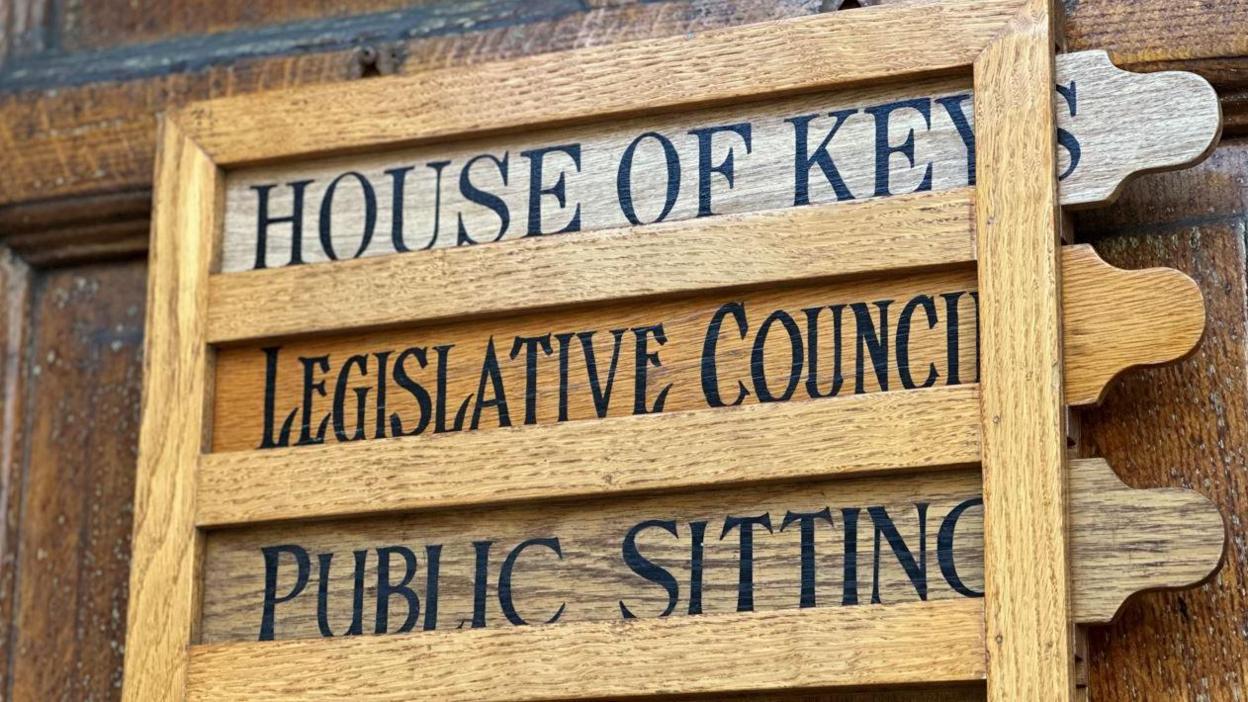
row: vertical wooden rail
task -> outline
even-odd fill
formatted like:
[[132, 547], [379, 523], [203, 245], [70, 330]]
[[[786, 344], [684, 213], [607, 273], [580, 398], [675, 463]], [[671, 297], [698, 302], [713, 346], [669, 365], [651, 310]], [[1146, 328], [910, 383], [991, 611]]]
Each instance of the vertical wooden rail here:
[[1052, 12], [1049, 0], [1027, 0], [1007, 31], [988, 46], [975, 63], [979, 276], [982, 316], [982, 447], [985, 513], [985, 607], [988, 659], [988, 697], [995, 702], [1074, 700], [1073, 629], [1071, 622], [1065, 439], [1060, 319], [1059, 210], [1055, 172], [1054, 75]]
[[198, 623], [199, 564], [202, 538], [194, 525], [195, 499], [195, 465], [204, 445], [210, 376], [206, 329], [207, 283], [215, 233], [222, 208], [221, 170], [170, 120], [162, 124], [154, 201], [144, 367], [145, 379], [136, 494], [123, 697], [131, 701], [185, 699], [189, 649]]

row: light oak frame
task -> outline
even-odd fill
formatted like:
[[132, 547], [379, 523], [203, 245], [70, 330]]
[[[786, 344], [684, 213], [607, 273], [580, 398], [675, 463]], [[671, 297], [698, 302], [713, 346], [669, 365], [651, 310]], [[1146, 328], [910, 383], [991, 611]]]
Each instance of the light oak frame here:
[[[195, 105], [164, 119], [156, 179], [148, 331], [124, 693], [127, 700], [331, 698], [368, 693], [376, 699], [541, 699], [987, 680], [989, 700], [1067, 700], [1075, 697], [1061, 345], [1059, 230], [1052, 95], [1055, 10], [1049, 0], [921, 0], [903, 5], [750, 26], [700, 35]], [[225, 171], [252, 164], [678, 109], [954, 70], [974, 73], [978, 191], [905, 198], [870, 206], [923, 232], [941, 233], [946, 260], [977, 260], [983, 316], [982, 383], [978, 391], [955, 391], [930, 417], [962, 416], [969, 398], [975, 432], [952, 431], [948, 442], [907, 453], [883, 441], [876, 455], [857, 456], [843, 473], [982, 459], [985, 503], [986, 599], [966, 602], [656, 621], [252, 644], [195, 646], [204, 524], [214, 522], [197, 501], [209, 427], [213, 345], [278, 333], [344, 331], [321, 314], [240, 329], [229, 322], [247, 303], [231, 293], [235, 277], [252, 292], [282, 290], [322, 271], [314, 266], [214, 277]], [[577, 302], [576, 241], [554, 239], [527, 256], [494, 261], [491, 247], [440, 252], [453, 280], [483, 263], [521, 282], [533, 257], [562, 265], [553, 296], [539, 300], [520, 283], [512, 307], [552, 307]], [[636, 255], [670, 261], [647, 294], [739, 285], [732, 269], [655, 239], [636, 246]], [[334, 269], [334, 282], [345, 290], [374, 284], [398, 257], [353, 262]], [[975, 212], [977, 252], [941, 224], [922, 223], [941, 207]], [[835, 275], [837, 270], [793, 271], [787, 255], [760, 258], [751, 282]], [[820, 405], [751, 407], [752, 421], [819, 422]], [[635, 430], [627, 420], [607, 420], [591, 428], [555, 427], [608, 442]], [[931, 265], [920, 236], [893, 267]], [[320, 470], [348, 471], [350, 447], [332, 447]], [[466, 311], [404, 309], [410, 323]], [[589, 286], [604, 300], [626, 264]], [[861, 646], [841, 660], [842, 627], [852, 627]], [[759, 645], [771, 648], [767, 667], [743, 665]], [[536, 447], [549, 438], [538, 430], [511, 439]], [[482, 110], [477, 97], [488, 87], [499, 110]], [[321, 517], [320, 504], [307, 504], [298, 517]], [[395, 323], [394, 319], [356, 319], [356, 327]], [[439, 440], [466, 446], [479, 438], [460, 435]], [[697, 423], [685, 417], [643, 417], [638, 420]], [[435, 495], [453, 494], [453, 485], [422, 487]], [[878, 262], [861, 260], [857, 270], [878, 270]]]

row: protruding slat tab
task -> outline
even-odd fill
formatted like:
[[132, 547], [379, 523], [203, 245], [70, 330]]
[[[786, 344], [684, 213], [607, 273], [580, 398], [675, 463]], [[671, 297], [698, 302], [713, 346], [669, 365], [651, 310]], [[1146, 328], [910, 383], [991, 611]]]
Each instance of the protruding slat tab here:
[[[1215, 89], [1196, 73], [1173, 71], [1153, 73], [1134, 73], [1116, 68], [1105, 51], [1087, 51], [1060, 56], [1058, 122], [1078, 137], [1080, 159], [1098, 164], [1095, 169], [1083, 169], [1076, 182], [1063, 184], [1061, 201], [1064, 206], [1087, 207], [1112, 201], [1132, 177], [1143, 173], [1180, 168], [1199, 162], [1215, 148], [1221, 132], [1221, 107]], [[1071, 152], [1067, 147], [1060, 168], [1069, 167]], [[1062, 74], [1081, 78], [1061, 85]]]
[[1194, 349], [1202, 337], [1205, 325], [1205, 309], [1201, 293], [1193, 280], [1181, 272], [1171, 269], [1122, 270], [1109, 265], [1088, 245], [1066, 246], [1063, 251], [1063, 339], [1065, 363], [1065, 396], [1067, 404], [1074, 406], [1096, 404], [1103, 396], [1109, 382], [1126, 369], [1137, 366], [1165, 363], [1183, 357]]
[[1076, 621], [1082, 624], [1108, 624], [1131, 594], [1148, 590], [1192, 586], [1212, 576], [1219, 568], [1224, 551], [1226, 532], [1221, 514], [1212, 502], [1195, 491], [1178, 488], [1132, 489], [1122, 482], [1103, 458], [1071, 461], [1070, 489], [1072, 576], [1075, 583], [1073, 607]]

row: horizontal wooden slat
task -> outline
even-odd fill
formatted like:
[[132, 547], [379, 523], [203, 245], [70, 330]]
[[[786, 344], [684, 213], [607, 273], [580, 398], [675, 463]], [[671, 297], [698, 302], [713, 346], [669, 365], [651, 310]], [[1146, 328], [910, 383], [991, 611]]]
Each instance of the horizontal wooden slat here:
[[790, 281], [974, 260], [973, 189], [946, 192], [709, 218], [690, 222], [536, 238], [473, 247], [417, 252], [383, 257], [213, 276], [210, 280], [209, 343], [231, 342], [301, 333], [340, 331], [633, 297], [687, 292], [700, 289]]
[[338, 699], [468, 701], [609, 698], [675, 693], [724, 693], [761, 690], [956, 682], [984, 678], [983, 599], [966, 599], [935, 602], [645, 620], [423, 633], [411, 635], [192, 646], [189, 699], [207, 702], [218, 700]]
[[999, 0], [918, 0], [911, 5], [756, 24], [723, 31], [586, 49], [361, 83], [332, 84], [300, 90], [194, 104], [178, 114], [178, 120], [219, 165], [228, 166], [276, 159], [312, 152], [323, 153], [427, 141], [451, 136], [577, 121], [814, 90], [834, 85], [967, 67], [1018, 10], [1019, 2]]
[[198, 472], [198, 526], [205, 527], [273, 520], [354, 515], [387, 511], [487, 504], [528, 499], [600, 495], [919, 468], [970, 464], [979, 461], [977, 386], [968, 385], [813, 401], [751, 405], [708, 411], [692, 411], [452, 434], [439, 434], [338, 445], [202, 455]]

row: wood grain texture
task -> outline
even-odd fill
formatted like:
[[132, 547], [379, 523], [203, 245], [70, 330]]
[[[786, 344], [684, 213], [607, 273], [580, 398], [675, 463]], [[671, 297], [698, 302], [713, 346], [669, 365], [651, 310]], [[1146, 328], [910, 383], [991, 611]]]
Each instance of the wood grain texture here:
[[1082, 157], [1105, 168], [1090, 168], [1080, 175], [1080, 193], [1062, 194], [1061, 204], [1069, 206], [1093, 206], [1114, 200], [1126, 182], [1139, 173], [1185, 167], [1202, 160], [1214, 149], [1221, 133], [1221, 111], [1216, 92], [1208, 82], [1196, 74], [1176, 71], [1158, 73], [1138, 74], [1117, 69], [1103, 50], [1068, 55], [1062, 59], [1062, 66], [1073, 76], [1079, 76], [1077, 109], [1103, 123], [1116, 125], [1111, 129], [1078, 131]]
[[[353, 335], [294, 339], [261, 347], [232, 347], [219, 352], [213, 406], [215, 452], [379, 439], [400, 435], [620, 417], [660, 408], [664, 411], [703, 409], [722, 403], [796, 400], [976, 381], [978, 377], [978, 312], [974, 276], [964, 267], [883, 279], [854, 277], [838, 282], [708, 293], [640, 304], [635, 300], [556, 313], [538, 312]], [[1096, 403], [1107, 383], [1130, 366], [1167, 362], [1188, 353], [1198, 340], [1205, 320], [1199, 293], [1174, 271], [1124, 271], [1107, 266], [1087, 247], [1064, 247], [1062, 259], [1071, 287], [1064, 310], [1067, 405]], [[638, 330], [661, 326], [665, 343], [646, 343], [659, 356], [657, 368], [637, 371]], [[477, 269], [433, 267], [449, 284], [422, 283], [459, 304], [454, 282]], [[321, 299], [326, 286], [313, 285], [277, 293], [253, 292], [254, 300]], [[533, 283], [516, 283], [519, 294], [539, 302], [544, 288], [539, 271]], [[480, 384], [492, 357], [497, 360], [497, 386]], [[390, 296], [363, 294], [356, 307], [361, 309]], [[427, 295], [415, 294], [411, 309], [433, 313], [419, 304]], [[515, 273], [524, 277], [534, 268], [523, 260]], [[680, 240], [680, 234], [662, 232], [660, 241]], [[673, 277], [698, 279], [673, 266]], [[616, 260], [633, 262], [635, 255], [624, 251]], [[568, 264], [569, 280], [584, 270]], [[302, 359], [324, 359], [320, 368]], [[616, 292], [604, 284], [602, 295]]]
[[[365, 695], [376, 700], [403, 700], [421, 696], [450, 701], [569, 699], [581, 697], [625, 697], [681, 692], [704, 694], [853, 685], [926, 684], [982, 679], [984, 673], [982, 609], [980, 600], [955, 600], [930, 604], [743, 614], [461, 632], [433, 632], [423, 635], [192, 646], [189, 700], [223, 700], [328, 699]], [[755, 665], [762, 655], [767, 665]]]
[[0, 291], [5, 302], [0, 310], [0, 364], [3, 374], [0, 389], [0, 508], [0, 635], [0, 685], [7, 690], [12, 668], [13, 617], [18, 608], [14, 603], [17, 580], [15, 576], [21, 521], [23, 471], [22, 466], [24, 418], [25, 414], [27, 365], [24, 351], [29, 343], [31, 276], [27, 266], [6, 249], [0, 249]]
[[1243, 0], [1224, 0], [1211, 4], [1195, 0], [1066, 0], [1065, 36], [1070, 50], [1107, 49], [1116, 63], [1125, 66], [1139, 66], [1153, 69], [1166, 62], [1248, 56], [1248, 37], [1240, 30], [1248, 20], [1248, 3]]
[[527, 239], [490, 246], [445, 249], [321, 266], [301, 266], [210, 277], [209, 340], [214, 343], [442, 320], [635, 297], [683, 293], [710, 288], [799, 281], [808, 279], [969, 261], [974, 251], [970, 190], [924, 194], [839, 206], [821, 206], [702, 219], [692, 222]]
[[138, 430], [142, 310], [145, 278], [141, 263], [124, 266], [94, 265], [31, 273], [30, 308], [16, 307], [14, 313], [31, 315], [22, 352], [28, 365], [22, 376], [9, 428], [21, 441], [8, 449], [18, 481], [9, 485], [14, 556], [1, 567], [13, 583], [11, 629], [6, 627], [10, 676], [5, 676], [7, 700], [112, 698], [120, 689], [132, 522], [134, 444]]
[[1208, 306], [1209, 327], [1196, 353], [1179, 363], [1129, 373], [1111, 386], [1102, 406], [1082, 412], [1080, 435], [1085, 449], [1107, 457], [1125, 482], [1137, 488], [1164, 486], [1191, 488], [1211, 498], [1227, 517], [1228, 539], [1224, 566], [1215, 578], [1200, 587], [1178, 592], [1151, 592], [1131, 599], [1112, 626], [1091, 630], [1090, 681], [1098, 699], [1234, 700], [1248, 685], [1248, 634], [1242, 625], [1248, 602], [1248, 474], [1243, 470], [1248, 461], [1248, 357], [1244, 341], [1248, 316], [1245, 270], [1245, 215], [1248, 211], [1248, 144], [1239, 139], [1225, 142], [1206, 163], [1186, 171], [1146, 176], [1129, 187], [1118, 204], [1105, 210], [1080, 213], [1079, 232], [1109, 263], [1126, 267], [1169, 266], [1183, 271], [1198, 282]]
[[125, 659], [124, 700], [183, 699], [186, 695], [186, 648], [197, 637], [200, 537], [194, 525], [195, 462], [205, 445], [210, 369], [204, 322], [213, 232], [220, 219], [220, 171], [172, 124], [164, 126], [155, 201], [146, 349], [144, 359], [144, 395], [135, 498], [135, 523]]
[[[977, 0], [920, 0], [902, 5], [757, 24], [685, 37], [611, 46], [454, 69], [349, 86], [333, 85], [310, 87], [296, 95], [274, 92], [251, 99], [227, 99], [193, 105], [182, 110], [178, 120], [218, 165], [233, 167], [314, 152], [329, 153], [403, 143], [413, 144], [453, 136], [632, 115], [684, 106], [694, 107], [823, 89], [839, 84], [886, 79], [920, 71], [930, 72], [967, 67], [1014, 13], [1018, 4]], [[488, 86], [498, 110], [482, 112], [479, 97], [482, 86]], [[903, 29], [910, 39], [903, 44], [890, 40]], [[362, 113], [354, 106], [372, 104], [376, 108]]]
[[362, 335], [315, 336], [219, 350], [214, 393], [213, 451], [226, 451], [364, 440], [626, 416], [733, 405], [833, 397], [887, 390], [975, 382], [978, 335], [973, 271], [965, 266], [892, 278], [860, 277], [804, 286], [768, 286], [571, 309], [466, 319], [462, 322], [401, 328]]
[[[337, 516], [395, 510], [487, 504], [539, 497], [567, 497], [811, 477], [974, 463], [978, 458], [978, 432], [975, 421], [976, 389], [968, 386], [806, 402], [743, 406], [711, 412], [683, 412], [614, 419], [606, 423], [578, 422], [456, 434], [444, 434], [335, 446], [205, 455], [200, 461], [197, 524], [218, 526], [252, 521]], [[914, 437], [904, 444], [896, 441], [897, 436]], [[747, 443], [733, 438], [744, 436], [756, 437]]]
[[1074, 620], [1081, 624], [1106, 624], [1112, 621], [1128, 597], [1147, 589], [1191, 587], [1213, 576], [1220, 566], [1227, 538], [1222, 516], [1214, 502], [1189, 489], [1173, 488], [1134, 489], [1122, 483], [1105, 459], [1085, 459], [1070, 462], [1071, 564]]
[[[974, 184], [973, 94], [967, 78], [941, 78], [861, 87], [708, 109], [544, 130], [328, 159], [311, 157], [300, 162], [234, 171], [228, 177], [221, 271], [230, 272], [393, 254], [398, 251], [473, 245], [563, 232], [614, 228], [659, 220], [670, 222], [710, 216], [893, 196], [918, 190], [940, 191]], [[1205, 80], [1191, 73], [1131, 74], [1115, 68], [1103, 52], [1086, 52], [1057, 58], [1060, 198], [1066, 206], [1088, 206], [1111, 199], [1133, 173], [1175, 167], [1201, 159], [1216, 141], [1221, 125], [1217, 95]], [[483, 205], [473, 187], [498, 197], [501, 204]], [[826, 149], [829, 161], [796, 166]], [[897, 147], [896, 154], [881, 150], [880, 139]], [[723, 173], [705, 172], [716, 163]]]
[[981, 349], [982, 460], [985, 514], [985, 610], [988, 647], [988, 699], [998, 702], [1021, 699], [1071, 700], [1075, 693], [1067, 498], [1066, 440], [1063, 398], [1058, 208], [1053, 117], [1052, 9], [1048, 0], [1032, 0], [1005, 33], [986, 49], [975, 63], [979, 277], [983, 337], [989, 340]]
[[[411, 611], [405, 598], [393, 596], [377, 630], [378, 549], [396, 545], [411, 549], [417, 560], [410, 583], [420, 603], [413, 631], [465, 632], [477, 627], [503, 630], [515, 625], [502, 608], [501, 569], [509, 554], [528, 538], [559, 539], [560, 556], [543, 546], [526, 549], [515, 559], [507, 595], [517, 617], [540, 627], [559, 611], [557, 625], [624, 620], [621, 604], [637, 619], [659, 618], [671, 603], [670, 618], [735, 613], [740, 609], [740, 559], [749, 559], [750, 612], [798, 609], [802, 599], [802, 537], [799, 523], [784, 525], [788, 513], [816, 513], [829, 507], [829, 521], [811, 521], [811, 591], [803, 609], [861, 607], [964, 598], [936, 560], [949, 560], [962, 587], [982, 593], [982, 508], [973, 505], [953, 513], [960, 504], [980, 497], [979, 470], [972, 469], [914, 472], [871, 478], [813, 478], [748, 486], [733, 485], [652, 495], [532, 501], [508, 507], [428, 510], [411, 514], [211, 531], [205, 547], [203, 643], [319, 638], [320, 586], [326, 583], [326, 622], [333, 634], [342, 635], [353, 622], [354, 550], [366, 551], [360, 621], [364, 635], [396, 635]], [[267, 567], [262, 548], [291, 544], [305, 550], [313, 565], [302, 593], [274, 607], [271, 636], [260, 636]], [[675, 594], [635, 573], [624, 560], [623, 545], [630, 529], [649, 520], [671, 521], [672, 531], [656, 526], [639, 531], [635, 543], [638, 554], [672, 575]], [[875, 558], [875, 523], [894, 528], [919, 574], [913, 581], [886, 540]], [[474, 606], [476, 547], [482, 540], [491, 542], [484, 609]], [[291, 593], [296, 581], [295, 553], [285, 552], [277, 559], [274, 594]], [[752, 526], [749, 550], [741, 549], [739, 527], [724, 531], [727, 518], [764, 516], [772, 527]], [[388, 581], [396, 584], [405, 578], [404, 562], [397, 553], [389, 559]], [[430, 544], [439, 546], [436, 594], [429, 587]], [[692, 565], [696, 522], [702, 523], [696, 596]], [[947, 520], [954, 531], [952, 544], [941, 548], [937, 537]], [[319, 554], [333, 554], [327, 576], [319, 565]], [[847, 560], [857, 572], [846, 577]]]
[[1079, 406], [1098, 403], [1114, 378], [1129, 368], [1142, 365], [1154, 365], [1178, 360], [1192, 351], [1199, 343], [1205, 329], [1206, 315], [1202, 296], [1194, 281], [1179, 271], [1166, 268], [1127, 271], [1105, 264], [1091, 246], [1063, 246], [1061, 273], [1063, 335], [1062, 339], [1065, 404]]
[[[272, 525], [211, 532], [205, 549], [203, 642], [255, 641], [261, 628], [266, 576], [264, 548], [294, 544], [314, 560], [318, 554], [333, 554], [328, 574], [315, 565], [299, 595], [275, 606], [271, 639], [320, 638], [318, 591], [326, 583], [326, 624], [338, 636], [351, 624], [355, 572], [351, 552], [365, 551], [360, 622], [363, 634], [394, 633], [412, 611], [397, 597], [380, 625], [375, 624], [379, 549], [397, 545], [411, 549], [416, 558], [410, 584], [419, 599], [414, 626], [426, 630], [462, 630], [474, 621], [474, 542], [491, 541], [487, 598], [479, 623], [486, 628], [511, 627], [497, 603], [499, 563], [520, 543], [531, 538], [559, 539], [560, 555], [538, 548], [526, 554], [509, 588], [516, 615], [536, 625], [558, 612], [560, 624], [621, 619], [621, 602], [635, 617], [687, 616], [693, 606], [693, 523], [702, 521], [705, 538], [699, 538], [698, 614], [732, 613], [739, 608], [739, 535], [721, 529], [729, 515], [768, 515], [773, 528], [755, 530], [751, 550], [751, 611], [879, 605], [952, 599], [983, 591], [982, 506], [968, 503], [982, 494], [979, 470], [967, 469], [857, 478], [822, 478], [636, 496], [562, 499], [507, 506], [438, 509], [357, 520]], [[1077, 623], [1109, 623], [1124, 600], [1140, 590], [1185, 587], [1210, 577], [1219, 564], [1226, 538], [1218, 509], [1194, 491], [1172, 488], [1138, 490], [1125, 487], [1102, 458], [1071, 462], [1072, 613]], [[672, 575], [673, 592], [631, 571], [620, 553], [626, 532], [647, 520], [672, 520], [672, 532], [656, 525], [638, 533], [637, 552]], [[788, 523], [788, 513], [813, 514], [830, 507], [827, 523], [812, 522], [810, 600], [802, 592], [801, 537]], [[921, 574], [917, 585], [886, 542], [874, 557], [872, 535], [875, 524], [892, 524]], [[278, 558], [273, 584], [274, 595], [295, 592], [295, 554], [288, 551]], [[429, 545], [438, 546], [437, 595], [429, 587]], [[400, 560], [390, 555], [389, 582], [405, 581]], [[854, 578], [844, 575], [849, 553], [857, 567]], [[943, 546], [937, 535], [949, 525], [953, 539]]]
[[[277, 55], [260, 51], [190, 70], [182, 60], [189, 47], [178, 41], [140, 58], [165, 67], [151, 76], [126, 74], [124, 79], [64, 86], [44, 85], [0, 96], [0, 143], [4, 143], [6, 179], [0, 185], [0, 203], [6, 204], [119, 190], [150, 188], [155, 150], [156, 115], [192, 101], [326, 82], [349, 80], [356, 65], [352, 53], [360, 38], [345, 27], [329, 25], [311, 34], [301, 46]], [[560, 0], [526, 0], [542, 18], [527, 22], [469, 22], [466, 26], [448, 27], [437, 19], [387, 29], [401, 36], [396, 43], [404, 56], [399, 72], [407, 73], [625, 41], [675, 36], [733, 25], [809, 14], [820, 10], [817, 0], [708, 0], [653, 3], [595, 3], [586, 10], [564, 14], [548, 12], [551, 5], [566, 5]], [[195, 18], [205, 25], [238, 25], [239, 18], [228, 16], [228, 3], [195, 6]], [[234, 49], [238, 38], [231, 33], [207, 37], [208, 51], [219, 41], [227, 52]], [[81, 63], [68, 65], [61, 75], [79, 77], [91, 64], [88, 54]], [[334, 48], [321, 51], [305, 50], [327, 37]], [[457, 1], [439, 3], [443, 9], [460, 5]]]
[[[320, 82], [348, 80], [353, 66], [351, 48], [304, 49], [328, 38], [330, 46], [351, 45], [357, 38], [341, 26], [326, 26], [294, 53], [242, 55], [208, 67], [183, 70], [187, 46], [176, 40], [153, 49], [152, 62], [165, 59], [165, 69], [153, 76], [136, 75], [100, 83], [36, 87], [0, 97], [0, 124], [11, 128], [12, 140], [6, 143], [6, 179], [0, 186], [0, 203], [150, 187], [157, 113], [191, 101]], [[404, 57], [398, 71], [406, 73], [559, 50], [699, 32], [731, 25], [812, 14], [830, 6], [815, 0], [707, 0], [681, 1], [653, 3], [594, 3], [586, 10], [515, 23], [474, 22], [448, 31], [420, 24], [395, 29], [413, 37], [396, 41]], [[1207, 77], [1225, 95], [1229, 118], [1244, 119], [1233, 107], [1245, 104], [1242, 91], [1241, 32], [1236, 32], [1248, 7], [1243, 0], [1222, 0], [1211, 5], [1195, 0], [1067, 0], [1069, 50], [1110, 49], [1112, 58], [1124, 68], [1193, 70]], [[77, 36], [126, 43], [129, 30], [158, 33], [191, 30], [187, 16], [178, 12], [183, 3], [158, 19], [147, 13], [141, 27], [129, 24], [135, 15], [100, 20], [100, 27], [76, 26]], [[194, 5], [195, 26], [225, 28], [247, 24], [234, 3], [215, 3], [209, 6]], [[64, 74], [78, 76], [90, 62], [90, 54], [80, 54], [82, 61], [65, 67]], [[211, 36], [229, 49], [240, 42], [234, 32]], [[108, 5], [97, 14], [111, 13]]]

